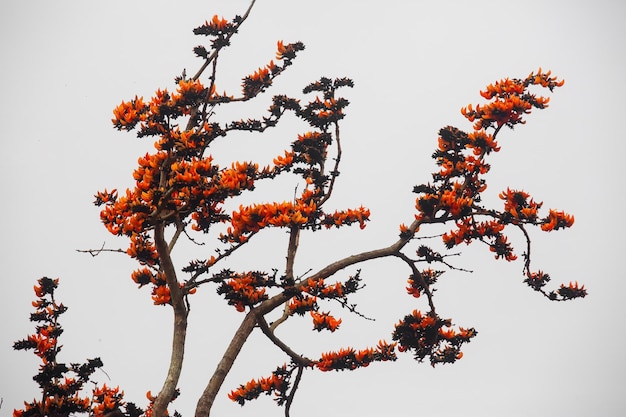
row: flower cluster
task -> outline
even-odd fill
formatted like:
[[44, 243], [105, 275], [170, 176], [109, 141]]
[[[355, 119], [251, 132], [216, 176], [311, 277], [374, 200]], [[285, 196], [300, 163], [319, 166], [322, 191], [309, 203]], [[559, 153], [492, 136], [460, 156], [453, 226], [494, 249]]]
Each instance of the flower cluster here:
[[[171, 304], [171, 295], [165, 278], [165, 274], [161, 271], [155, 271], [146, 267], [135, 270], [131, 275], [132, 280], [141, 287], [148, 284], [152, 284], [152, 298], [155, 305], [167, 305]], [[179, 287], [182, 291], [183, 295], [193, 294], [197, 291], [195, 287], [187, 287], [184, 283], [179, 283]]]
[[312, 297], [304, 295], [298, 294], [291, 299], [288, 305], [289, 313], [291, 315], [296, 314], [302, 316], [307, 312], [316, 311], [320, 308], [317, 303], [317, 297]]
[[269, 276], [264, 273], [256, 271], [239, 274], [226, 270], [219, 273], [223, 283], [217, 289], [217, 294], [223, 294], [229, 305], [233, 305], [237, 311], [241, 312], [245, 311], [245, 306], [252, 306], [268, 298], [266, 292], [266, 288], [278, 286], [274, 276]]
[[507, 191], [499, 194], [500, 198], [505, 201], [504, 207], [504, 211], [508, 216], [505, 215], [504, 221], [510, 221], [515, 224], [520, 221], [534, 222], [537, 218], [537, 210], [542, 207], [542, 203], [537, 203], [531, 198], [529, 202], [530, 195], [524, 191], [512, 190], [507, 187]]
[[263, 377], [257, 380], [253, 379], [242, 385], [228, 394], [228, 398], [235, 402], [237, 402], [243, 406], [245, 402], [257, 398], [262, 394], [270, 395], [273, 393], [279, 401], [285, 397], [285, 394], [288, 388], [288, 374], [286, 364], [281, 367], [279, 367], [268, 377]]
[[[316, 229], [357, 223], [363, 228], [371, 213], [365, 208], [338, 210], [331, 214], [325, 213], [319, 208], [328, 198], [338, 171], [325, 172], [325, 164], [333, 136], [327, 129], [342, 118], [348, 101], [334, 94], [338, 88], [353, 85], [350, 79], [323, 79], [306, 87], [303, 92], [319, 92], [322, 97], [316, 97], [303, 107], [297, 100], [282, 96], [274, 96], [268, 116], [258, 120], [251, 119], [222, 124], [209, 122], [214, 108], [230, 101], [247, 101], [268, 88], [304, 47], [301, 43], [286, 44], [280, 40], [276, 57], [282, 66], [273, 61], [242, 79], [243, 96], [236, 98], [217, 94], [215, 66], [208, 87], [197, 78], [178, 77], [175, 92], [159, 89], [149, 101], [138, 97], [115, 107], [113, 125], [120, 130], [138, 129], [137, 137], [156, 136], [155, 153], [147, 153], [138, 159], [138, 167], [133, 173], [135, 187], [118, 196], [117, 190], [97, 192], [94, 204], [103, 207], [100, 217], [107, 230], [114, 235], [129, 237], [130, 243], [127, 254], [156, 271], [144, 269], [133, 274], [132, 279], [141, 286], [149, 283], [153, 285], [152, 294], [155, 304], [171, 304], [171, 295], [163, 277], [159, 277], [160, 257], [169, 255], [157, 251], [152, 234], [158, 225], [175, 226], [179, 235], [188, 224], [192, 230], [208, 233], [214, 224], [228, 223], [218, 238], [232, 247], [246, 243], [252, 235], [267, 227], [302, 228]], [[308, 122], [315, 130], [299, 135], [288, 150], [274, 159], [272, 165], [260, 169], [258, 164], [251, 162], [233, 162], [230, 167], [221, 168], [205, 153], [214, 140], [236, 130], [261, 131], [274, 126], [287, 109]], [[240, 206], [229, 215], [223, 209], [226, 200], [255, 188], [257, 181], [274, 177], [288, 170], [301, 175], [307, 185], [300, 196], [292, 201], [258, 203]], [[196, 54], [209, 62], [220, 49], [228, 44], [228, 39], [235, 31], [239, 20], [227, 21], [216, 16], [195, 30], [196, 34], [214, 37], [212, 55], [200, 46], [195, 49]], [[264, 289], [233, 280], [231, 290], [221, 287], [225, 294], [240, 294], [228, 299], [240, 310], [265, 298]], [[202, 268], [187, 269], [193, 273], [204, 273], [214, 262], [205, 261]], [[185, 129], [177, 118], [186, 120]]]
[[57, 339], [64, 332], [58, 321], [60, 315], [68, 309], [55, 301], [54, 294], [60, 280], [42, 277], [34, 287], [34, 291], [38, 299], [31, 304], [36, 308], [36, 312], [31, 314], [31, 321], [38, 323], [36, 333], [14, 343], [13, 348], [17, 350], [32, 350], [42, 361], [37, 375], [33, 378], [38, 384], [43, 393], [41, 400], [34, 400], [30, 402], [24, 402], [24, 408], [13, 412], [13, 417], [28, 417], [33, 416], [42, 417], [59, 413], [67, 415], [71, 413], [88, 411], [91, 403], [89, 397], [83, 397], [79, 394], [85, 382], [84, 377], [89, 378], [96, 366], [102, 366], [99, 359], [90, 362], [86, 365], [91, 367], [91, 372], [88, 370], [78, 379], [64, 375], [72, 370], [67, 365], [57, 362], [57, 355], [61, 349]]
[[313, 319], [314, 330], [320, 331], [325, 329], [333, 332], [337, 330], [342, 321], [341, 319], [337, 319], [332, 316], [327, 312], [319, 313], [315, 311], [310, 311], [310, 314]]
[[154, 265], [158, 264], [159, 257], [156, 248], [146, 233], [142, 233], [140, 234], [132, 234], [130, 237], [130, 245], [126, 252], [130, 257], [138, 260], [143, 265]]
[[532, 272], [527, 269], [526, 274], [526, 278], [524, 281], [529, 287], [543, 294], [551, 300], [560, 301], [565, 301], [577, 298], [583, 298], [588, 294], [584, 286], [579, 286], [578, 282], [571, 283], [570, 281], [568, 285], [563, 284], [555, 291], [546, 292], [544, 289], [545, 285], [551, 280], [550, 275], [540, 270], [536, 272]]
[[270, 63], [264, 67], [259, 69], [252, 74], [244, 78], [242, 85], [243, 96], [247, 98], [254, 96], [261, 92], [272, 84], [272, 75], [276, 74], [277, 67], [272, 60]]
[[526, 279], [524, 281], [527, 285], [535, 290], [540, 291], [551, 279], [549, 275], [540, 270], [536, 272], [532, 272], [528, 271]]
[[343, 282], [338, 281], [333, 284], [326, 284], [324, 279], [309, 279], [300, 286], [300, 293], [294, 295], [289, 302], [288, 307], [288, 311], [289, 315], [303, 315], [308, 311], [313, 320], [313, 330], [328, 330], [332, 332], [336, 331], [343, 320], [337, 319], [328, 312], [319, 312], [318, 299], [331, 299], [339, 301], [343, 307], [348, 305], [347, 300], [347, 296], [361, 288], [359, 285], [360, 279], [360, 272]]
[[334, 351], [323, 353], [318, 361], [313, 365], [318, 369], [324, 372], [333, 370], [337, 371], [352, 370], [362, 367], [367, 367], [370, 363], [380, 361], [395, 361], [397, 358], [395, 351], [396, 343], [389, 344], [382, 339], [375, 348], [368, 348], [357, 351], [352, 348], [345, 348], [338, 351]]
[[105, 385], [93, 388], [91, 397], [81, 394], [95, 370], [103, 366], [101, 358], [89, 359], [84, 363], [65, 364], [58, 361], [58, 355], [61, 349], [58, 339], [63, 332], [58, 318], [68, 309], [62, 304], [55, 301], [54, 293], [59, 284], [59, 280], [42, 277], [33, 288], [38, 299], [31, 304], [37, 309], [31, 315], [30, 320], [37, 323], [36, 333], [14, 343], [13, 348], [17, 350], [32, 350], [42, 361], [38, 372], [34, 377], [42, 393], [39, 400], [24, 403], [24, 409], [14, 410], [13, 417], [37, 417], [73, 415], [86, 412], [98, 417], [123, 406], [128, 417], [138, 417], [143, 412], [131, 403], [125, 404], [123, 400], [123, 392], [119, 392], [119, 388], [111, 389]]
[[563, 283], [557, 291], [558, 295], [564, 300], [567, 300], [577, 298], [582, 298], [586, 296], [587, 292], [583, 286], [585, 285], [579, 286], [578, 282], [571, 282], [566, 286]]
[[467, 329], [461, 328], [457, 331], [451, 328], [451, 321], [442, 319], [432, 312], [425, 315], [418, 310], [414, 310], [411, 314], [406, 316], [396, 324], [392, 338], [399, 343], [398, 350], [402, 352], [407, 351], [412, 351], [416, 360], [421, 362], [428, 356], [433, 367], [439, 363], [452, 363], [462, 357], [461, 347], [463, 343], [469, 342], [477, 333], [473, 328]]
[[505, 79], [488, 86], [486, 90], [481, 92], [481, 96], [492, 101], [485, 105], [477, 105], [475, 109], [470, 105], [462, 110], [462, 114], [470, 121], [474, 122], [474, 130], [486, 129], [493, 126], [499, 128], [505, 125], [511, 127], [517, 124], [524, 124], [523, 115], [531, 112], [532, 108], [542, 109], [548, 107], [549, 98], [544, 97], [529, 93], [527, 90], [530, 85], [537, 85], [552, 90], [563, 85], [564, 81], [558, 81], [556, 77], [551, 77], [551, 71], [544, 73], [540, 67], [537, 73], [531, 73], [525, 80], [513, 79]]
[[364, 230], [365, 226], [365, 222], [369, 220], [370, 210], [361, 206], [357, 209], [352, 209], [336, 211], [332, 214], [326, 214], [322, 220], [322, 223], [326, 228], [337, 227], [344, 225], [349, 225], [355, 223], [359, 223], [359, 227]]
[[286, 201], [281, 203], [254, 204], [250, 206], [240, 206], [238, 211], [233, 212], [230, 221], [231, 225], [227, 230], [227, 234], [222, 236], [222, 240], [233, 242], [245, 242], [248, 235], [255, 233], [264, 228], [269, 227], [303, 226], [309, 223], [311, 217], [316, 214], [316, 203], [312, 200], [307, 201], [300, 199], [294, 203]]
[[550, 209], [548, 216], [545, 218], [540, 228], [544, 231], [548, 231], [557, 230], [561, 228], [567, 228], [572, 226], [574, 222], [574, 216], [563, 212]]
[[[518, 259], [503, 229], [509, 224], [522, 228], [526, 225], [540, 226], [543, 231], [550, 231], [573, 226], [574, 216], [551, 208], [547, 216], [541, 217], [539, 213], [543, 203], [537, 202], [525, 191], [508, 188], [498, 195], [504, 202], [504, 208], [501, 212], [481, 206], [482, 192], [488, 187], [483, 176], [490, 170], [490, 165], [485, 162], [486, 156], [501, 149], [495, 139], [503, 126], [512, 127], [524, 123], [523, 116], [535, 109], [547, 108], [549, 99], [529, 92], [530, 86], [538, 86], [551, 90], [564, 84], [540, 68], [537, 73], [532, 73], [524, 79], [505, 79], [489, 85], [480, 95], [490, 101], [486, 104], [466, 107], [460, 111], [473, 124], [473, 132], [467, 133], [449, 125], [439, 131], [438, 146], [432, 155], [440, 169], [433, 174], [434, 183], [422, 184], [415, 187], [417, 213], [415, 217], [418, 223], [410, 230], [417, 230], [422, 223], [446, 223], [450, 220], [455, 220], [456, 228], [442, 235], [445, 246], [451, 248], [462, 243], [469, 244], [476, 240], [484, 242], [497, 259], [512, 261]], [[559, 292], [544, 292], [542, 288], [549, 279], [545, 279], [548, 275], [533, 275], [529, 269], [529, 259], [525, 256], [526, 284], [552, 299], [559, 299]], [[401, 225], [400, 236], [406, 240], [412, 237], [409, 227]], [[416, 285], [412, 284], [406, 290], [415, 296], [421, 294]], [[531, 242], [525, 231], [528, 246]]]
[[101, 388], [94, 388], [92, 400], [92, 413], [94, 417], [102, 417], [106, 414], [119, 409], [126, 404], [123, 400], [124, 392], [119, 390], [119, 387], [111, 388], [104, 384]]
[[499, 237], [504, 236], [500, 233], [504, 228], [506, 226], [497, 220], [491, 220], [482, 222], [478, 222], [468, 217], [456, 222], [457, 229], [446, 233], [442, 237], [444, 243], [446, 247], [451, 248], [464, 242], [468, 244], [477, 239], [484, 238], [484, 237], [497, 239]]
[[412, 297], [418, 298], [427, 291], [430, 286], [436, 283], [437, 279], [443, 272], [441, 271], [436, 271], [430, 268], [419, 271], [419, 276], [411, 275], [407, 281], [409, 285], [406, 288], [408, 294], [414, 296]]
[[217, 36], [229, 33], [235, 29], [235, 25], [222, 17], [214, 15], [211, 21], [205, 21], [205, 23], [199, 27], [194, 29], [194, 34], [198, 35], [211, 36]]

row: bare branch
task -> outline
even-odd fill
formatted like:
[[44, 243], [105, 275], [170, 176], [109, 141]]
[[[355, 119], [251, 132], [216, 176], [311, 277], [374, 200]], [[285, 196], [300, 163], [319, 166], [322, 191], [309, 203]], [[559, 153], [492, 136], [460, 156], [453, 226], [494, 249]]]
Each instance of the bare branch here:
[[311, 366], [314, 361], [299, 354], [295, 352], [275, 335], [272, 329], [271, 329], [263, 316], [260, 316], [258, 322], [259, 326], [262, 331], [269, 339], [292, 359], [296, 363], [301, 366]]
[[122, 253], [126, 254], [127, 253], [125, 250], [121, 249], [111, 249], [105, 248], [105, 246], [106, 242], [103, 242], [102, 247], [99, 249], [88, 249], [84, 250], [80, 249], [76, 249], [77, 252], [84, 253], [88, 253], [93, 257], [97, 257], [100, 253], [105, 252], [109, 252]]

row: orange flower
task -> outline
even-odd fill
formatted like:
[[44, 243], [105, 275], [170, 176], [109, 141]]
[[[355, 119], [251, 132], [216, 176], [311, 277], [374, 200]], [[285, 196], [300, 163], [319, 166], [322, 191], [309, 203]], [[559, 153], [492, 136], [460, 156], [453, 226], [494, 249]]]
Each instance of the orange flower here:
[[338, 328], [342, 321], [341, 319], [336, 319], [327, 313], [318, 313], [314, 311], [311, 311], [310, 314], [313, 318], [314, 330], [321, 331], [322, 329], [326, 329], [334, 332]]
[[561, 228], [567, 228], [572, 226], [574, 222], [574, 216], [567, 214], [562, 211], [558, 211], [550, 209], [548, 217], [544, 219], [541, 228], [544, 231], [548, 231], [557, 230]]
[[276, 59], [278, 60], [282, 60], [285, 53], [288, 52], [288, 47], [285, 47], [285, 46], [282, 40], [281, 40], [277, 42], [277, 46]]
[[148, 107], [143, 103], [143, 97], [139, 97], [135, 96], [135, 98], [129, 102], [122, 101], [113, 111], [114, 117], [112, 120], [113, 124], [119, 129], [131, 130], [137, 122], [146, 120], [147, 118], [146, 112]]
[[216, 30], [224, 30], [228, 25], [229, 24], [228, 20], [227, 20], [222, 17], [218, 17], [218, 15], [214, 15], [210, 23], [207, 22], [206, 24]]
[[165, 285], [155, 286], [153, 289], [153, 294], [152, 298], [155, 305], [162, 305], [169, 304], [171, 300], [170, 292], [169, 288]]
[[513, 249], [508, 241], [508, 237], [498, 234], [492, 244], [490, 244], [490, 251], [495, 252], [496, 254], [495, 258], [498, 259], [501, 257], [510, 262], [516, 260], [517, 256], [513, 253]]
[[278, 156], [272, 160], [275, 166], [281, 168], [286, 167], [292, 165], [294, 156], [293, 152], [284, 151], [284, 157], [282, 156]]
[[439, 335], [448, 340], [454, 338], [456, 334], [454, 330], [455, 329], [443, 330], [443, 328], [439, 328], [438, 332], [439, 334]]

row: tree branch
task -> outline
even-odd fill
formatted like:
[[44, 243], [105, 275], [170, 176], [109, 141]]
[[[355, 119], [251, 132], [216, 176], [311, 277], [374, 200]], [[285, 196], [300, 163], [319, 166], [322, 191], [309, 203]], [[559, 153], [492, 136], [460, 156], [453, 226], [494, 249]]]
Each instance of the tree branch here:
[[287, 345], [275, 335], [263, 316], [260, 316], [258, 320], [259, 327], [266, 336], [278, 347], [284, 352], [296, 363], [300, 366], [312, 366], [313, 361], [299, 354], [294, 351]]
[[155, 226], [154, 233], [155, 244], [159, 257], [160, 264], [165, 276], [168, 287], [170, 291], [170, 298], [174, 313], [172, 348], [170, 364], [166, 378], [162, 387], [154, 402], [153, 409], [153, 417], [164, 417], [167, 413], [167, 407], [174, 397], [182, 369], [187, 327], [187, 316], [188, 312], [184, 302], [184, 295], [182, 290], [179, 286], [174, 265], [170, 256], [170, 249], [165, 239], [164, 234], [165, 225], [162, 221]]
[[235, 360], [244, 344], [256, 325], [259, 314], [256, 309], [252, 309], [243, 320], [231, 341], [204, 391], [200, 397], [196, 406], [195, 417], [208, 417], [212, 406], [222, 384], [226, 376], [230, 371]]
[[[221, 48], [216, 48], [213, 52], [206, 60], [204, 64], [201, 67], [191, 79], [193, 80], [197, 80], [208, 66], [217, 56]], [[237, 28], [241, 26], [242, 23], [246, 20], [250, 13], [250, 12], [256, 1], [257, 0], [252, 0], [248, 8], [242, 17], [237, 26]], [[236, 30], [226, 36], [225, 42], [227, 45], [230, 38], [238, 31]]]
[[77, 252], [84, 253], [89, 253], [92, 257], [96, 257], [97, 256], [101, 253], [103, 252], [107, 252], [126, 253], [126, 251], [122, 249], [108, 249], [104, 247], [106, 242], [105, 241], [100, 249], [85, 249], [87, 250], [80, 249], [76, 249]]
[[[210, 411], [219, 390], [225, 378], [248, 337], [262, 317], [287, 301], [291, 296], [283, 292], [274, 296], [251, 309], [236, 332], [197, 404], [195, 417], [206, 417], [210, 415]], [[396, 255], [412, 238], [401, 237], [398, 241], [388, 247], [364, 252], [344, 258], [328, 265], [317, 272], [310, 278], [315, 280], [325, 278], [351, 265], [373, 259]], [[410, 230], [416, 231], [422, 221], [416, 220], [410, 225]], [[305, 282], [295, 283], [296, 288], [303, 286]]]
[[435, 313], [435, 307], [431, 291], [428, 284], [424, 278], [421, 272], [417, 269], [413, 260], [412, 260], [402, 253], [398, 252], [396, 256], [403, 260], [407, 265], [411, 268], [413, 276], [415, 276], [420, 282], [422, 286], [427, 297], [430, 308], [433, 313]]

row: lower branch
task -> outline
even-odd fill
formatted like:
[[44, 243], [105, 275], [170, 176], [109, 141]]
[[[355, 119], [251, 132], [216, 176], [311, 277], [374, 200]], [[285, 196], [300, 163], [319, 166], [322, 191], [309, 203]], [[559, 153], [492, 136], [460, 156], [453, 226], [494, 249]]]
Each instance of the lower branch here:
[[[208, 417], [212, 406], [219, 390], [244, 344], [256, 325], [263, 316], [289, 300], [291, 296], [281, 293], [265, 301], [249, 312], [236, 332], [197, 404], [195, 417]], [[326, 266], [309, 278], [314, 280], [328, 277], [349, 266], [369, 260], [396, 255], [410, 240], [410, 238], [402, 238], [390, 246], [349, 256]], [[413, 232], [419, 227], [420, 221], [415, 220], [410, 228]], [[296, 284], [296, 287], [304, 285], [304, 281]]]
[[187, 319], [188, 311], [184, 302], [183, 293], [179, 286], [174, 266], [170, 256], [170, 249], [164, 237], [164, 225], [161, 223], [156, 226], [154, 234], [155, 242], [155, 246], [159, 255], [160, 265], [164, 272], [169, 290], [174, 313], [174, 318], [172, 348], [170, 363], [166, 379], [161, 390], [154, 401], [152, 417], [163, 417], [167, 415], [167, 408], [175, 395], [183, 364], [184, 352], [187, 327]]
[[195, 414], [195, 417], [208, 417], [218, 392], [222, 385], [226, 376], [230, 371], [235, 360], [247, 339], [253, 330], [257, 322], [257, 312], [253, 308], [246, 316], [240, 325], [218, 365], [207, 386], [198, 401]]

